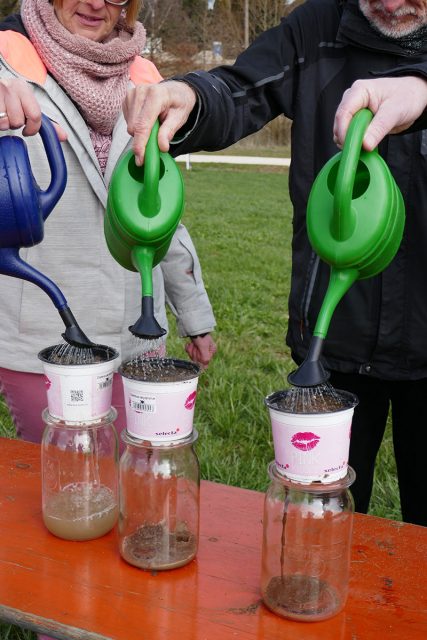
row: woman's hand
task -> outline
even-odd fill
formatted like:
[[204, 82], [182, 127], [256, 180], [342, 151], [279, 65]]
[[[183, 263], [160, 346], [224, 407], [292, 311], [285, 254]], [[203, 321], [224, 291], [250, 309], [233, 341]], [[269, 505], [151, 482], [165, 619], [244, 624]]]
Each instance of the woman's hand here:
[[[0, 79], [0, 131], [16, 130], [24, 127], [22, 132], [24, 136], [29, 136], [37, 134], [41, 125], [41, 110], [39, 105], [29, 84], [23, 80], [19, 79]], [[66, 141], [67, 135], [61, 127], [53, 122], [60, 141]]]
[[140, 166], [144, 160], [145, 148], [154, 123], [159, 118], [161, 123], [158, 136], [158, 142], [160, 150], [166, 153], [169, 149], [169, 145], [175, 134], [186, 122], [196, 102], [196, 93], [190, 86], [183, 82], [175, 81], [167, 81], [156, 84], [141, 84], [129, 91], [123, 105], [123, 111], [128, 127], [128, 133], [134, 137], [133, 146], [136, 164]]
[[216, 352], [217, 348], [210, 334], [206, 334], [205, 336], [198, 336], [191, 338], [191, 342], [185, 346], [186, 351], [191, 359], [193, 361], [200, 365], [203, 369], [207, 367], [210, 361]]
[[414, 76], [391, 78], [381, 78], [366, 80], [358, 80], [345, 92], [336, 113], [333, 129], [334, 141], [339, 147], [343, 146], [347, 130], [351, 120], [355, 113], [364, 108], [368, 108], [374, 113], [374, 117], [367, 129], [363, 141], [363, 148], [369, 151], [373, 150], [388, 133], [398, 133], [410, 127], [426, 108], [427, 104], [427, 80]]

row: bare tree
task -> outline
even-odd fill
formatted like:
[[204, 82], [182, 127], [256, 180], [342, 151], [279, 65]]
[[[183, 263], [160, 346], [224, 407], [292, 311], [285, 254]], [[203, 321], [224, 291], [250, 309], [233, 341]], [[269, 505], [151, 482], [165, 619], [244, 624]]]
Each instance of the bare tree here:
[[20, 3], [20, 0], [1, 0], [0, 13], [0, 18], [1, 20], [8, 16], [9, 15], [18, 11]]

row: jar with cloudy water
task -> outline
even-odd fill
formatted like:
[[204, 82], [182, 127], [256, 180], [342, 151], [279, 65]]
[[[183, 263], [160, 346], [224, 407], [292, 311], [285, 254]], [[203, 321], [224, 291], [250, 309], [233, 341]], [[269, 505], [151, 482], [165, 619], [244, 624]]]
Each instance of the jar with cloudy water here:
[[68, 540], [82, 541], [97, 538], [109, 532], [117, 522], [118, 514], [118, 440], [114, 424], [117, 414], [113, 407], [106, 416], [95, 420], [68, 422], [51, 416], [46, 409], [43, 414], [45, 426], [41, 446], [42, 480], [42, 511], [44, 523], [48, 530], [58, 537]]

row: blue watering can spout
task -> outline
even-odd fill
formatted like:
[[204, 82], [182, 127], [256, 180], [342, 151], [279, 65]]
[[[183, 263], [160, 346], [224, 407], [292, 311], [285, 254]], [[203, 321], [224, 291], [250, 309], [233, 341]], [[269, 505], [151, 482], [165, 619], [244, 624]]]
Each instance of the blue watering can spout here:
[[67, 304], [65, 297], [54, 282], [24, 261], [19, 254], [20, 247], [31, 247], [41, 242], [44, 236], [44, 222], [53, 209], [65, 190], [67, 177], [65, 161], [61, 146], [52, 123], [46, 116], [42, 114], [42, 123], [40, 133], [46, 152], [51, 174], [51, 183], [44, 192], [39, 188], [32, 173], [25, 141], [17, 136], [0, 136], [0, 273], [32, 282], [46, 292], [56, 307], [67, 329], [62, 335], [66, 341], [75, 346], [90, 347], [94, 345], [79, 327]]

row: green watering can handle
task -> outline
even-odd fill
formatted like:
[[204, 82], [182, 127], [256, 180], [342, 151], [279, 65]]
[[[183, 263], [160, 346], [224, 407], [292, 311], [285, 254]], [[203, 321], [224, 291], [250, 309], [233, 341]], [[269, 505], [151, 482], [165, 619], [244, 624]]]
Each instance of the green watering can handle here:
[[159, 190], [160, 170], [160, 151], [158, 145], [157, 139], [159, 128], [159, 122], [156, 121], [151, 131], [146, 147], [144, 163], [144, 182], [140, 200], [141, 210], [146, 217], [153, 217], [159, 212], [160, 206]]
[[331, 231], [332, 235], [339, 241], [343, 241], [349, 238], [352, 234], [354, 230], [355, 220], [355, 216], [351, 206], [353, 190], [363, 139], [366, 129], [373, 117], [372, 111], [366, 109], [362, 109], [353, 117], [346, 135], [345, 141], [339, 164], [338, 172], [335, 185], [334, 194], [333, 213]]

